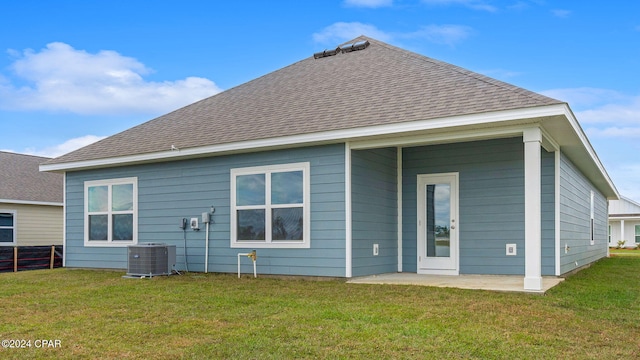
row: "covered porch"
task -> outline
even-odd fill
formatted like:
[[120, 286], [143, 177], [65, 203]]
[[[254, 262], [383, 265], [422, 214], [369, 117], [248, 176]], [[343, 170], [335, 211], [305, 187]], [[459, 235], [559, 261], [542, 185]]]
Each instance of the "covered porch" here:
[[[378, 283], [409, 284], [509, 291], [544, 292], [561, 281], [553, 275], [559, 275], [557, 192], [557, 165], [559, 148], [541, 126], [528, 123], [509, 127], [445, 132], [414, 133], [410, 136], [347, 143], [347, 165], [350, 188], [349, 210], [352, 238], [347, 240], [347, 276], [355, 283]], [[439, 196], [437, 186], [446, 183], [441, 195], [446, 193], [449, 198], [445, 216], [449, 224], [435, 226], [437, 233], [430, 238], [428, 227], [433, 228], [433, 215], [428, 216], [429, 211], [438, 213], [432, 202]]]

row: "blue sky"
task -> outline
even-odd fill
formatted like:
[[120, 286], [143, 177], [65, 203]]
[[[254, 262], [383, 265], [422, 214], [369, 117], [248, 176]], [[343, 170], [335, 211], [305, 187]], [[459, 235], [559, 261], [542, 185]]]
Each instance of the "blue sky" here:
[[118, 1], [74, 1], [4, 0], [0, 20], [0, 150], [54, 157], [270, 72], [362, 34], [568, 102], [621, 194], [640, 202], [640, 2], [617, 0], [603, 2], [526, 0], [347, 0], [325, 1]]

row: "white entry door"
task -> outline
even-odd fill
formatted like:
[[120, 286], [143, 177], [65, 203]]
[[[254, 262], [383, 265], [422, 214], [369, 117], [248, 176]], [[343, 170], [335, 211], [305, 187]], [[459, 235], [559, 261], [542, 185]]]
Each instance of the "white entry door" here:
[[427, 274], [459, 275], [459, 257], [458, 234], [459, 229], [458, 218], [458, 173], [445, 173], [441, 174], [417, 175], [417, 207], [417, 229], [418, 273]]

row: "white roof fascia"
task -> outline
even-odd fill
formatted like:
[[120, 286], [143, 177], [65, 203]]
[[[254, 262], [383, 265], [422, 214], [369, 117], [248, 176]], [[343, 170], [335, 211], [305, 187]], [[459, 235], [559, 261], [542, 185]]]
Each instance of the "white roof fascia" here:
[[561, 104], [564, 109], [564, 115], [568, 120], [574, 131], [580, 140], [584, 148], [587, 152], [591, 158], [594, 163], [597, 167], [611, 189], [619, 200], [620, 196], [618, 191], [592, 146], [582, 128], [571, 110], [567, 104]]
[[640, 220], [640, 215], [635, 215], [625, 214], [623, 215], [609, 215], [608, 219], [610, 220], [608, 221], [615, 221], [622, 220], [629, 221]]
[[398, 134], [407, 132], [473, 125], [488, 124], [518, 119], [537, 118], [564, 114], [564, 104], [555, 104], [543, 106], [457, 116], [402, 123], [380, 125], [289, 136], [270, 138], [184, 149], [91, 160], [65, 163], [40, 165], [40, 171], [68, 171], [152, 162], [176, 160], [182, 158], [245, 152], [261, 149], [276, 148], [304, 145], [330, 143], [373, 136]]
[[32, 201], [21, 200], [7, 199], [0, 199], [0, 203], [22, 204], [25, 205], [34, 205], [55, 206], [62, 206], [64, 205], [61, 201], [60, 203], [56, 202], [52, 202]]

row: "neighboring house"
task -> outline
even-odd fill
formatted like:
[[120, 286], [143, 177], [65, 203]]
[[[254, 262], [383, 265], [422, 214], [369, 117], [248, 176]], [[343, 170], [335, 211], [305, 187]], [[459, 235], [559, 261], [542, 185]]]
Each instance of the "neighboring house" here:
[[24, 246], [61, 245], [63, 241], [63, 176], [55, 173], [44, 173], [39, 171], [39, 164], [51, 159], [41, 157], [0, 151], [0, 246]]
[[622, 197], [618, 200], [611, 200], [609, 203], [609, 247], [618, 247], [618, 241], [625, 241], [623, 246], [632, 248], [640, 245], [640, 204], [628, 198]]
[[41, 166], [42, 171], [64, 172], [66, 181], [66, 267], [127, 268], [127, 245], [150, 241], [177, 245], [179, 267], [184, 262], [182, 218], [198, 218], [215, 205], [210, 232], [189, 230], [186, 236], [189, 271], [236, 272], [236, 254], [257, 249], [258, 273], [317, 276], [350, 277], [399, 271], [424, 274], [514, 274], [523, 276], [524, 289], [541, 290], [543, 275], [561, 275], [607, 256], [607, 199], [618, 199], [618, 193], [574, 115], [566, 103], [362, 36], [337, 49], [318, 54], [55, 159]]

